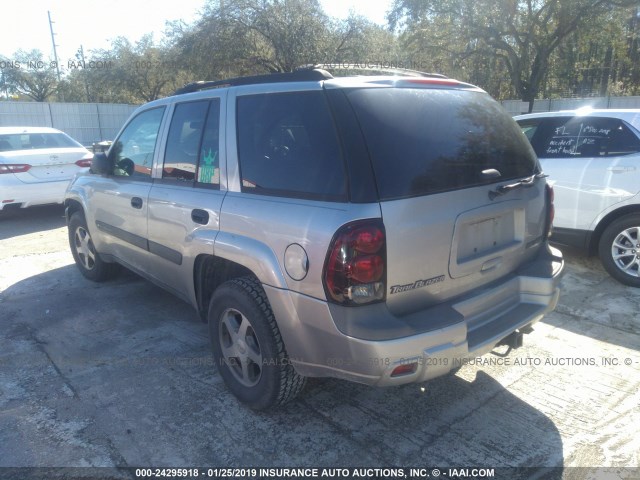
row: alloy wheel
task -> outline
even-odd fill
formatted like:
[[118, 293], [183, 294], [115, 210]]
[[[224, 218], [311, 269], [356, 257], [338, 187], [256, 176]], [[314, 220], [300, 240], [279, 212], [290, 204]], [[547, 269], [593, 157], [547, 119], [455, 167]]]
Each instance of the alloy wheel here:
[[624, 230], [617, 235], [612, 244], [611, 249], [612, 258], [617, 268], [626, 274], [635, 277], [640, 277], [640, 227], [632, 227]]
[[224, 361], [236, 379], [243, 385], [249, 387], [255, 386], [261, 379], [263, 362], [262, 353], [256, 334], [249, 320], [240, 312], [234, 309], [228, 309], [223, 312], [219, 327], [219, 339]]
[[95, 265], [95, 249], [90, 235], [84, 227], [81, 226], [76, 229], [74, 239], [75, 248], [81, 263], [86, 270], [92, 270]]

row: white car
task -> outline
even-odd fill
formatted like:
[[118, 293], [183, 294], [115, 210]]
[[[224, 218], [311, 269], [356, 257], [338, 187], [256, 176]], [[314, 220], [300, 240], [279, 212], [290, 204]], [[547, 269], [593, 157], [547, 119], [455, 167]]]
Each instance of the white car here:
[[30, 206], [63, 202], [65, 190], [76, 173], [86, 171], [90, 165], [93, 154], [66, 134], [53, 128], [37, 127], [0, 127], [0, 211], [8, 207], [23, 208]]
[[627, 285], [640, 288], [640, 110], [603, 110], [582, 109], [573, 111], [563, 111], [523, 115], [514, 117], [530, 141], [555, 192], [555, 212], [553, 240], [558, 243], [586, 249], [590, 253], [598, 253], [604, 267], [617, 280]]

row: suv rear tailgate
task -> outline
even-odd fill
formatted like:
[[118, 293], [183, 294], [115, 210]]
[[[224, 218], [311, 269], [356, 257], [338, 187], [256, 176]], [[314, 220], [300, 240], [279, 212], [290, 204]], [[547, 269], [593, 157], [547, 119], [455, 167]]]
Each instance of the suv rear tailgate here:
[[543, 243], [546, 215], [545, 181], [538, 177], [525, 185], [496, 193], [500, 186], [513, 184], [541, 173], [538, 161], [528, 141], [513, 119], [485, 92], [467, 85], [431, 86], [428, 81], [399, 81], [388, 87], [346, 89], [346, 95], [358, 118], [372, 163], [386, 232], [387, 258], [387, 305], [392, 314], [401, 315], [412, 313], [471, 291], [513, 273], [520, 266], [534, 257]]
[[387, 306], [393, 314], [402, 315], [439, 303], [492, 282], [513, 272], [536, 256], [542, 244], [545, 219], [544, 181], [535, 186], [509, 193], [504, 200], [489, 202], [488, 197], [489, 186], [485, 186], [459, 191], [380, 203], [387, 237]]

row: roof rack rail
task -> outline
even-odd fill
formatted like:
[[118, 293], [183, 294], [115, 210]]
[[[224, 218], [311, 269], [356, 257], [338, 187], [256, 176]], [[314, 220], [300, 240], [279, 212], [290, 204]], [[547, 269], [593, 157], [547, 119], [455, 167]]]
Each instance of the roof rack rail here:
[[243, 85], [303, 81], [317, 81], [328, 80], [334, 78], [331, 74], [324, 70], [320, 69], [298, 69], [292, 72], [278, 73], [233, 78], [229, 79], [214, 81], [199, 81], [187, 84], [174, 92], [173, 95], [179, 95], [209, 89]]
[[450, 78], [445, 75], [437, 73], [429, 73], [410, 69], [390, 67], [377, 66], [374, 64], [353, 64], [337, 62], [338, 63], [330, 63], [307, 65], [299, 67], [295, 71], [305, 71], [322, 69], [327, 71], [336, 70], [349, 70], [377, 72], [395, 74], [393, 75], [415, 76], [437, 78]]

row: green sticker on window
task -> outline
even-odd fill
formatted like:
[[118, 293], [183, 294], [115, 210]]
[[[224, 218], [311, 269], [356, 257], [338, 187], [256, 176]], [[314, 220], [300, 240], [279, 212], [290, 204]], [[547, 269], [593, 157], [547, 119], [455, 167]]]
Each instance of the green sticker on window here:
[[212, 181], [214, 177], [217, 160], [217, 151], [213, 152], [210, 147], [208, 153], [203, 148], [203, 160], [199, 170], [199, 177], [198, 181], [201, 183], [213, 183]]

